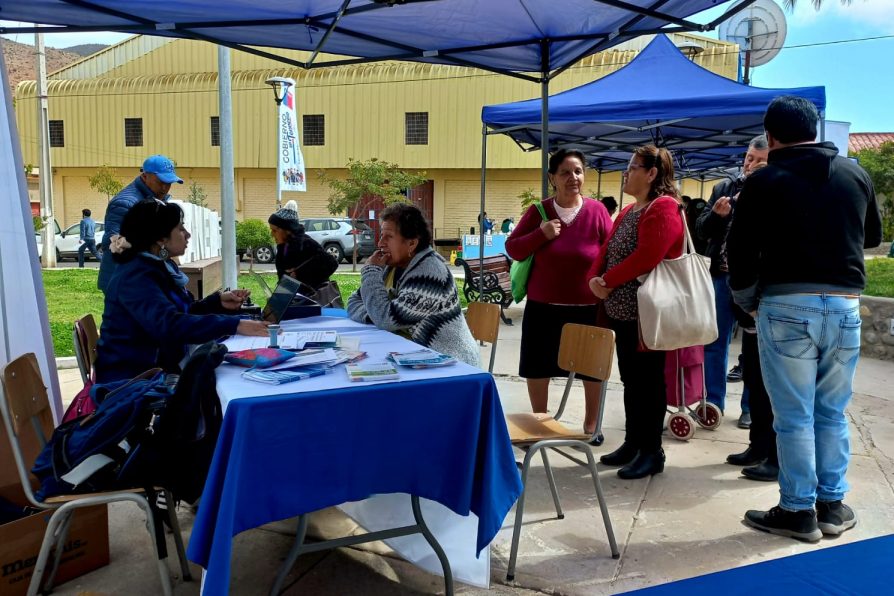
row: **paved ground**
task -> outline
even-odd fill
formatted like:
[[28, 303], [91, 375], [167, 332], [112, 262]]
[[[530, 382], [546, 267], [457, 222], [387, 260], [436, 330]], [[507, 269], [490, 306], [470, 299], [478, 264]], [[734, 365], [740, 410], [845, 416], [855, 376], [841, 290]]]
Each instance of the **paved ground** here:
[[[496, 594], [612, 594], [894, 532], [894, 394], [889, 384], [894, 377], [894, 363], [862, 359], [858, 368], [854, 399], [849, 411], [852, 435], [852, 456], [849, 478], [852, 488], [847, 500], [860, 515], [857, 527], [837, 538], [810, 545], [748, 529], [740, 522], [746, 508], [767, 508], [777, 502], [778, 486], [741, 478], [739, 469], [724, 463], [726, 455], [744, 449], [748, 433], [735, 427], [741, 383], [728, 386], [734, 395], [722, 427], [715, 431], [699, 430], [688, 444], [666, 437], [667, 466], [664, 473], [648, 480], [621, 481], [610, 468], [602, 471], [601, 477], [622, 557], [614, 561], [610, 556], [592, 486], [583, 468], [552, 458], [567, 518], [557, 521], [543, 476], [533, 471], [515, 583], [505, 584], [513, 510], [492, 546], [492, 592]], [[287, 594], [341, 595], [350, 593], [402, 595], [443, 592], [443, 582], [395, 557], [381, 543], [303, 556], [289, 577]], [[110, 513], [112, 565], [58, 587], [55, 594], [158, 594], [158, 585], [151, 558], [149, 541], [132, 506], [112, 506]], [[291, 542], [292, 521], [283, 521], [245, 532], [234, 539], [232, 594], [265, 594]], [[523, 381], [515, 377], [520, 331], [521, 308], [510, 309], [515, 326], [502, 325], [495, 371], [505, 411], [526, 411], [529, 405]], [[596, 452], [613, 449], [623, 438], [623, 409], [617, 372], [609, 386], [605, 426], [606, 444]], [[316, 536], [332, 536], [356, 531], [355, 525], [334, 509], [316, 514], [313, 523]], [[582, 419], [582, 388], [574, 391], [567, 415], [569, 424], [579, 425]], [[76, 370], [60, 371], [64, 396], [72, 397], [79, 387]], [[184, 583], [177, 579], [174, 586], [177, 595], [198, 594], [199, 582]], [[186, 540], [194, 517], [184, 507], [179, 514]], [[486, 591], [459, 585], [457, 592], [482, 595]], [[561, 387], [557, 382], [551, 390], [554, 400], [560, 397]]]

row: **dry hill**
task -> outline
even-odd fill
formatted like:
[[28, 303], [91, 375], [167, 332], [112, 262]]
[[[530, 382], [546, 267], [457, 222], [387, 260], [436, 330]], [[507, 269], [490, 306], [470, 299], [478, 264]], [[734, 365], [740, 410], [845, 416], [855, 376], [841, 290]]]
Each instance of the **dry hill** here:
[[[4, 38], [2, 40], [3, 53], [8, 72], [10, 86], [13, 92], [20, 81], [27, 80], [36, 80], [36, 55], [34, 46], [17, 42]], [[65, 66], [83, 58], [83, 56], [52, 48], [46, 48], [47, 72], [51, 73]]]

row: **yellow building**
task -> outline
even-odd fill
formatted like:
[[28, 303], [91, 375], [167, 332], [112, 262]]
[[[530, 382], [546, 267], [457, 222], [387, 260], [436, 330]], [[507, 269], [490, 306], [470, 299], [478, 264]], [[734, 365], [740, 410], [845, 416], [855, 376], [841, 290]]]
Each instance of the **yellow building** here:
[[[400, 62], [385, 62], [305, 71], [235, 50], [232, 54], [232, 97], [237, 219], [266, 218], [275, 207], [275, 105], [266, 78], [282, 75], [296, 79], [301, 141], [307, 170], [308, 192], [283, 194], [283, 200], [297, 199], [302, 217], [327, 215], [328, 188], [317, 179], [320, 170], [342, 177], [347, 160], [376, 158], [396, 163], [403, 169], [424, 171], [431, 182], [429, 203], [435, 238], [454, 238], [476, 224], [480, 191], [482, 106], [538, 97], [539, 84], [468, 68]], [[185, 183], [172, 189], [173, 197], [186, 199], [192, 181], [203, 187], [211, 207], [219, 210], [217, 47], [204, 42], [135, 36], [50, 75], [49, 108], [55, 214], [63, 227], [79, 220], [82, 208], [91, 208], [97, 221], [103, 218], [107, 198], [90, 189], [88, 179], [102, 163], [113, 167], [124, 184], [132, 181], [146, 156], [160, 152], [173, 158]], [[540, 189], [539, 153], [524, 153], [509, 139], [497, 134], [488, 140], [487, 211], [497, 221], [520, 214], [519, 193], [528, 188]], [[551, 81], [551, 94], [601, 78], [628, 63], [652, 38], [646, 37], [586, 58]], [[36, 83], [26, 80], [16, 90], [16, 114], [25, 163], [37, 163]], [[736, 45], [689, 34], [675, 34], [674, 42], [695, 41], [706, 49], [695, 58], [699, 64], [723, 76], [735, 79], [737, 68]], [[600, 182], [591, 170], [584, 186], [587, 191], [619, 195], [620, 174], [606, 174]], [[698, 182], [686, 181], [683, 193], [698, 196]], [[301, 52], [276, 51], [283, 56], [305, 59]]]

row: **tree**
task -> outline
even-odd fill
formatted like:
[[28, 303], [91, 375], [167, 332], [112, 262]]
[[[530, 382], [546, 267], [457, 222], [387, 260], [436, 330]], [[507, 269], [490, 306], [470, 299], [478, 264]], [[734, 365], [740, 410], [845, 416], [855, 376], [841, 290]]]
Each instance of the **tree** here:
[[[385, 205], [400, 202], [409, 202], [405, 192], [427, 181], [425, 172], [412, 173], [401, 170], [398, 165], [373, 158], [363, 161], [350, 158], [347, 165], [348, 174], [345, 179], [333, 178], [323, 171], [318, 172], [320, 181], [329, 186], [331, 191], [328, 202], [328, 211], [334, 215], [346, 213], [351, 217], [352, 225], [356, 223], [358, 213], [364, 213], [375, 198], [380, 197]], [[356, 270], [358, 243], [354, 242], [353, 267]]]
[[518, 195], [518, 197], [521, 201], [522, 213], [526, 212], [529, 207], [534, 204], [540, 201], [539, 194], [535, 192], [533, 188], [527, 188]]
[[207, 200], [207, 195], [203, 187], [194, 180], [191, 180], [187, 196], [187, 201], [192, 204], [207, 208], [208, 206]]
[[[797, 0], [783, 0], [783, 6], [793, 12]], [[816, 11], [820, 10], [824, 0], [810, 0]], [[852, 0], [840, 0], [842, 5], [850, 5], [852, 2]]]
[[[236, 222], [236, 245], [238, 249], [244, 249], [252, 251], [257, 248], [270, 245], [272, 241], [268, 225], [263, 221], [256, 219], [250, 219], [239, 222]], [[253, 271], [254, 257], [250, 259], [249, 271]]]
[[854, 155], [870, 176], [878, 199], [882, 217], [883, 231], [883, 239], [888, 240], [894, 240], [894, 142], [885, 142], [875, 149], [866, 149], [858, 152]]
[[107, 200], [111, 200], [112, 197], [120, 192], [123, 187], [123, 183], [118, 179], [113, 168], [106, 164], [102, 164], [98, 169], [94, 175], [88, 178], [88, 182], [91, 189], [107, 196]]

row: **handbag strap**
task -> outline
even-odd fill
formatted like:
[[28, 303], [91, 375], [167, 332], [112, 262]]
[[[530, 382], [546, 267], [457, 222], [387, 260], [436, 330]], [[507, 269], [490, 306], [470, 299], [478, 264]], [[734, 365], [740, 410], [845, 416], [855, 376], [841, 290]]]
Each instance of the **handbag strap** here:
[[[683, 236], [683, 245], [681, 250], [682, 254], [691, 253], [689, 254], [696, 253], [688, 226], [684, 208], [682, 204], [677, 203], [677, 207], [682, 219], [684, 235]], [[645, 215], [657, 199], [657, 198], [650, 201], [643, 212], [643, 215]]]
[[549, 221], [548, 217], [543, 206], [542, 202], [539, 201], [535, 203], [535, 206], [539, 212], [541, 216], [543, 221]]

